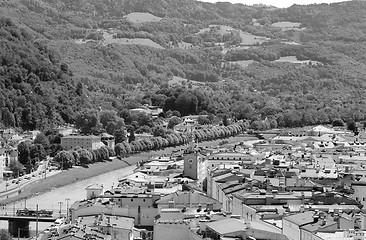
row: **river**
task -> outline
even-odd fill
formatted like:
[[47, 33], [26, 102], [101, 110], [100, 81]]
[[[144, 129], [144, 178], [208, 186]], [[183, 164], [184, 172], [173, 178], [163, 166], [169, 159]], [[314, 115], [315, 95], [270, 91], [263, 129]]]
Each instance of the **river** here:
[[[62, 214], [66, 213], [67, 206], [70, 205], [76, 201], [82, 200], [86, 198], [86, 192], [85, 188], [94, 183], [103, 184], [104, 190], [111, 189], [112, 186], [116, 186], [118, 182], [118, 179], [122, 178], [132, 173], [136, 166], [130, 166], [124, 168], [105, 173], [88, 179], [84, 180], [62, 187], [58, 188], [37, 196], [24, 200], [16, 202], [9, 204], [3, 209], [0, 210], [3, 212], [7, 212], [7, 214], [12, 215], [18, 209], [26, 207], [30, 209], [36, 209], [36, 205], [38, 204], [38, 209], [47, 209], [52, 210], [57, 213], [61, 210]], [[30, 223], [30, 232], [31, 236], [35, 236], [35, 230], [36, 228], [35, 223]], [[0, 229], [7, 229], [8, 225], [7, 221], [0, 221]], [[39, 223], [39, 229], [42, 230], [46, 228], [51, 224], [47, 223]]]

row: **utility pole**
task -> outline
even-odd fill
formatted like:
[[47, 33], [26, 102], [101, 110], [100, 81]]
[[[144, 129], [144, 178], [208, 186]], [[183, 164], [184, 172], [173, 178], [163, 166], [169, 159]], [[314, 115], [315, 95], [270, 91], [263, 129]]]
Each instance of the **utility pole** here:
[[38, 210], [38, 203], [36, 206], [36, 238], [38, 238], [38, 219], [39, 215]]
[[59, 206], [60, 204], [59, 216], [61, 219], [61, 210], [63, 202], [58, 202]]
[[47, 174], [48, 160], [48, 157], [45, 162], [45, 172], [44, 177], [46, 180]]
[[69, 203], [70, 199], [69, 198], [65, 198], [65, 200], [67, 204], [66, 212], [67, 210], [66, 215], [67, 216], [66, 219], [68, 222], [69, 220]]

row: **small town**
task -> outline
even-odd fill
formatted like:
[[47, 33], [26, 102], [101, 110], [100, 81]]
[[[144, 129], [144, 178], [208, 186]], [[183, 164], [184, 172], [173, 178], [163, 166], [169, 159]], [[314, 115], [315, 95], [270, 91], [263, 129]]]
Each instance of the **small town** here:
[[[61, 214], [47, 229], [40, 229], [32, 239], [126, 239], [130, 240], [147, 239], [169, 240], [198, 239], [228, 240], [247, 239], [294, 240], [364, 239], [366, 227], [366, 213], [363, 207], [366, 202], [366, 134], [362, 124], [355, 124], [353, 131], [339, 126], [317, 126], [293, 129], [274, 129], [262, 132], [244, 132], [236, 137], [242, 140], [231, 144], [225, 138], [216, 146], [205, 146], [192, 137], [189, 142], [168, 154], [142, 159], [136, 165], [132, 174], [119, 178], [114, 187], [107, 188], [101, 183], [95, 182], [83, 190], [85, 198], [70, 203], [66, 213]], [[60, 174], [61, 169], [54, 167], [52, 157], [38, 165], [38, 169], [31, 174], [11, 179], [7, 167], [18, 158], [17, 148], [7, 148], [1, 148], [2, 194], [15, 188], [19, 193], [22, 182], [35, 182], [46, 174], [50, 176]], [[16, 232], [28, 225], [31, 218], [41, 221], [55, 216], [52, 211], [28, 209], [17, 209], [15, 216], [2, 216], [1, 220], [9, 220], [9, 230]], [[90, 148], [99, 148], [105, 144], [101, 140], [102, 136], [88, 136], [76, 134], [74, 129], [64, 130], [61, 144], [65, 150], [77, 147]], [[40, 133], [14, 134], [8, 129], [1, 132], [3, 137], [8, 134], [7, 138], [14, 142], [33, 138]], [[191, 129], [200, 127], [193, 115], [185, 119], [177, 129]]]
[[366, 0], [31, 0], [0, 0], [0, 240], [365, 240], [366, 225]]

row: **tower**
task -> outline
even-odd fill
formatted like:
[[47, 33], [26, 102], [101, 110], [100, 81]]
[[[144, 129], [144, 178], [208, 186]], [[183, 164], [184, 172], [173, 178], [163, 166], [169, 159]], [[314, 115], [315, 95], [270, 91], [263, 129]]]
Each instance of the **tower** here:
[[202, 181], [207, 175], [207, 162], [205, 156], [201, 154], [198, 150], [194, 148], [194, 140], [192, 139], [187, 150], [183, 153], [184, 165], [183, 176], [188, 177], [195, 180]]

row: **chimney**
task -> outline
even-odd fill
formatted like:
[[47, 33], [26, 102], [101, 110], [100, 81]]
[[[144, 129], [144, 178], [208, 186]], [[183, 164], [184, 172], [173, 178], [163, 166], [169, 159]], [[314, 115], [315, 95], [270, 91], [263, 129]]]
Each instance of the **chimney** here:
[[201, 212], [202, 208], [201, 204], [199, 204], [197, 211], [197, 212]]
[[206, 207], [207, 211], [213, 211], [213, 204], [211, 203], [207, 203]]

